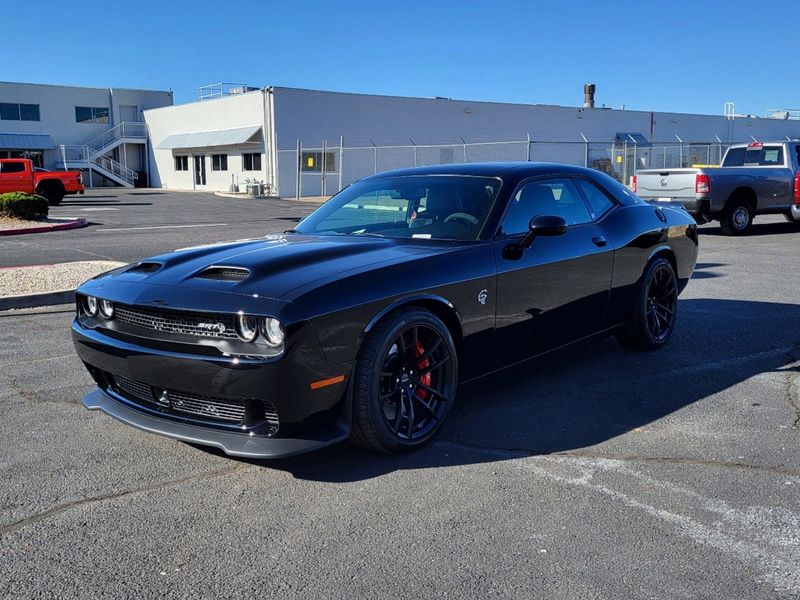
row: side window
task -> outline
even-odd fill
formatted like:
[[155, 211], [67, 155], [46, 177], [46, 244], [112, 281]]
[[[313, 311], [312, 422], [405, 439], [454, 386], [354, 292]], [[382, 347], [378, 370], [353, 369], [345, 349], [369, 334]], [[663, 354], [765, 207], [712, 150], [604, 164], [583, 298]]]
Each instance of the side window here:
[[577, 182], [578, 186], [584, 194], [590, 206], [592, 219], [598, 219], [611, 209], [614, 205], [613, 201], [595, 184], [586, 180], [578, 179]]
[[782, 147], [778, 146], [771, 146], [763, 148], [761, 159], [759, 163], [762, 166], [783, 166], [783, 156]]
[[20, 173], [25, 171], [25, 164], [22, 162], [6, 162], [8, 163], [3, 163], [1, 168], [3, 173]]
[[532, 218], [539, 215], [555, 215], [563, 217], [569, 225], [576, 225], [590, 222], [592, 218], [573, 181], [569, 179], [546, 179], [532, 181], [522, 186], [511, 200], [511, 204], [502, 226], [502, 230], [507, 236], [527, 232], [529, 228], [529, 223]]
[[737, 147], [729, 149], [726, 155], [722, 166], [727, 167], [732, 167], [743, 166], [745, 159], [745, 155], [746, 147]]

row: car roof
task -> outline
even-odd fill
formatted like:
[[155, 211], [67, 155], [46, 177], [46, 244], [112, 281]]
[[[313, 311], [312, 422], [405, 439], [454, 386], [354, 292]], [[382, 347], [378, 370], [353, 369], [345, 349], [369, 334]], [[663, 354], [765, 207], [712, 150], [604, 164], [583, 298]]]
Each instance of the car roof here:
[[452, 175], [485, 176], [491, 177], [512, 175], [516, 177], [534, 176], [540, 174], [544, 175], [552, 173], [583, 173], [591, 170], [582, 167], [553, 163], [531, 162], [481, 162], [479, 163], [462, 163], [406, 168], [383, 172], [364, 178], [364, 180], [379, 179], [387, 177], [422, 175]]

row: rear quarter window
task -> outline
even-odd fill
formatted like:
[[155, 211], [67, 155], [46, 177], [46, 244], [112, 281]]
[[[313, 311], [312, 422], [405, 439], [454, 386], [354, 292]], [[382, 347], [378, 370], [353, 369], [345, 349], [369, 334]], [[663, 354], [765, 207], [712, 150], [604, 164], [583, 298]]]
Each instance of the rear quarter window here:
[[578, 179], [577, 182], [587, 201], [590, 206], [592, 219], [598, 219], [610, 210], [614, 206], [614, 202], [610, 199], [608, 195], [595, 184], [586, 180]]

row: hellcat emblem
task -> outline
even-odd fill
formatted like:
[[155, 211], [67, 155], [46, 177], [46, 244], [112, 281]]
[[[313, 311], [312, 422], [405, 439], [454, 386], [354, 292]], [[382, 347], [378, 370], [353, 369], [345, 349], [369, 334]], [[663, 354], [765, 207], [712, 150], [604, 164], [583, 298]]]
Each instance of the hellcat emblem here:
[[478, 302], [483, 305], [485, 305], [487, 300], [488, 295], [488, 291], [487, 289], [483, 289], [478, 293], [477, 298]]

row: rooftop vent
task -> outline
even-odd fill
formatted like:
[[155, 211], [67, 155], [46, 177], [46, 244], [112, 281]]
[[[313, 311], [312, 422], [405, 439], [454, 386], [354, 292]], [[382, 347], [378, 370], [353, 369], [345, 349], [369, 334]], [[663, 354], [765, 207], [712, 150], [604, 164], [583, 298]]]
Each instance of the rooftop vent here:
[[232, 95], [238, 95], [253, 91], [257, 91], [259, 87], [254, 87], [239, 83], [229, 83], [219, 82], [198, 87], [198, 99], [202, 101], [214, 99]]
[[592, 83], [588, 83], [584, 85], [584, 100], [583, 107], [588, 108], [594, 108], [595, 104], [595, 95], [596, 85]]

